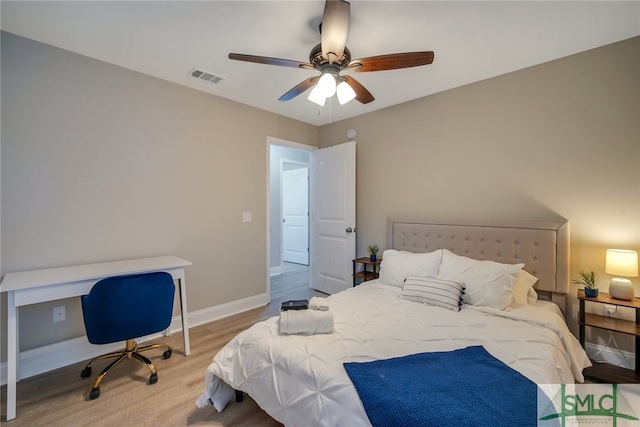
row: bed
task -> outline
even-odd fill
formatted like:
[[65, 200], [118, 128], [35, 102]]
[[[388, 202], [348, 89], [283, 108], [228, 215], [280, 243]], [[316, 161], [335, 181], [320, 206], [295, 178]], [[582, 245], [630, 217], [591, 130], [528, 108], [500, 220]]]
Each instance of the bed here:
[[[372, 426], [371, 402], [365, 401], [360, 385], [357, 389], [350, 367], [360, 368], [359, 363], [404, 360], [415, 355], [438, 356], [461, 351], [480, 350], [529, 382], [541, 385], [583, 382], [582, 371], [590, 362], [577, 340], [568, 330], [563, 315], [569, 284], [569, 223], [563, 220], [440, 221], [418, 218], [395, 217], [388, 220], [388, 236], [379, 279], [363, 283], [345, 291], [310, 302], [327, 305], [334, 318], [333, 333], [308, 335], [280, 335], [277, 316], [256, 324], [236, 337], [214, 357], [206, 372], [206, 389], [196, 403], [200, 406], [211, 403], [221, 411], [237, 390], [247, 393], [273, 418], [288, 426]], [[457, 306], [427, 293], [427, 300], [422, 293], [425, 279], [429, 290], [453, 289], [463, 283]], [[388, 386], [375, 395], [387, 401]], [[426, 377], [439, 376], [434, 372]]]

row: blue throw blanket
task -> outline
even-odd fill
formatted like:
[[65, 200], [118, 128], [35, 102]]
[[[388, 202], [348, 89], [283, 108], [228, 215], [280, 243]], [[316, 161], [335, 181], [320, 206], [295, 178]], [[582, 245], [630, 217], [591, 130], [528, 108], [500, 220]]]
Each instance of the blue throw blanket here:
[[345, 363], [344, 366], [358, 393], [370, 421], [374, 427], [419, 426], [537, 426], [537, 385], [519, 373], [492, 356], [481, 345], [466, 348], [448, 352], [421, 353], [403, 357], [360, 363]]

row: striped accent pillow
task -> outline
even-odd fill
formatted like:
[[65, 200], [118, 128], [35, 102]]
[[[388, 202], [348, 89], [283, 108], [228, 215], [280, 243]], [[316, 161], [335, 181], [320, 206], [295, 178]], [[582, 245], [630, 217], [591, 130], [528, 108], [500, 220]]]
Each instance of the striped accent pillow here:
[[419, 302], [452, 310], [456, 311], [460, 310], [461, 301], [464, 285], [454, 281], [439, 279], [433, 277], [407, 276], [399, 298]]

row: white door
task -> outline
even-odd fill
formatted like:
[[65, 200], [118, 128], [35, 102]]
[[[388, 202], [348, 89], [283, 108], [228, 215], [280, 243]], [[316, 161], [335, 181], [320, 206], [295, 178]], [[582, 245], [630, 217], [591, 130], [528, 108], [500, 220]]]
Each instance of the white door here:
[[282, 170], [282, 184], [283, 240], [283, 261], [307, 265], [309, 264], [309, 203], [308, 190], [309, 184], [307, 167], [298, 167], [295, 169]]
[[351, 287], [353, 283], [352, 274], [356, 248], [355, 223], [355, 176], [355, 141], [354, 141], [311, 152], [312, 163], [311, 210], [311, 287], [325, 293], [332, 294]]

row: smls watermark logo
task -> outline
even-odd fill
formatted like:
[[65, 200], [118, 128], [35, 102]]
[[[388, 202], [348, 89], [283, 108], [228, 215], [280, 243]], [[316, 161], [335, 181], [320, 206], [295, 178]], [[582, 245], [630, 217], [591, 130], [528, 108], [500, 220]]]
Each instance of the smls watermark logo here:
[[544, 400], [539, 399], [539, 426], [549, 425], [574, 426], [609, 426], [618, 427], [631, 426], [640, 427], [640, 421], [636, 412], [640, 410], [640, 386], [636, 385], [600, 384], [562, 384], [551, 400], [546, 395]]

